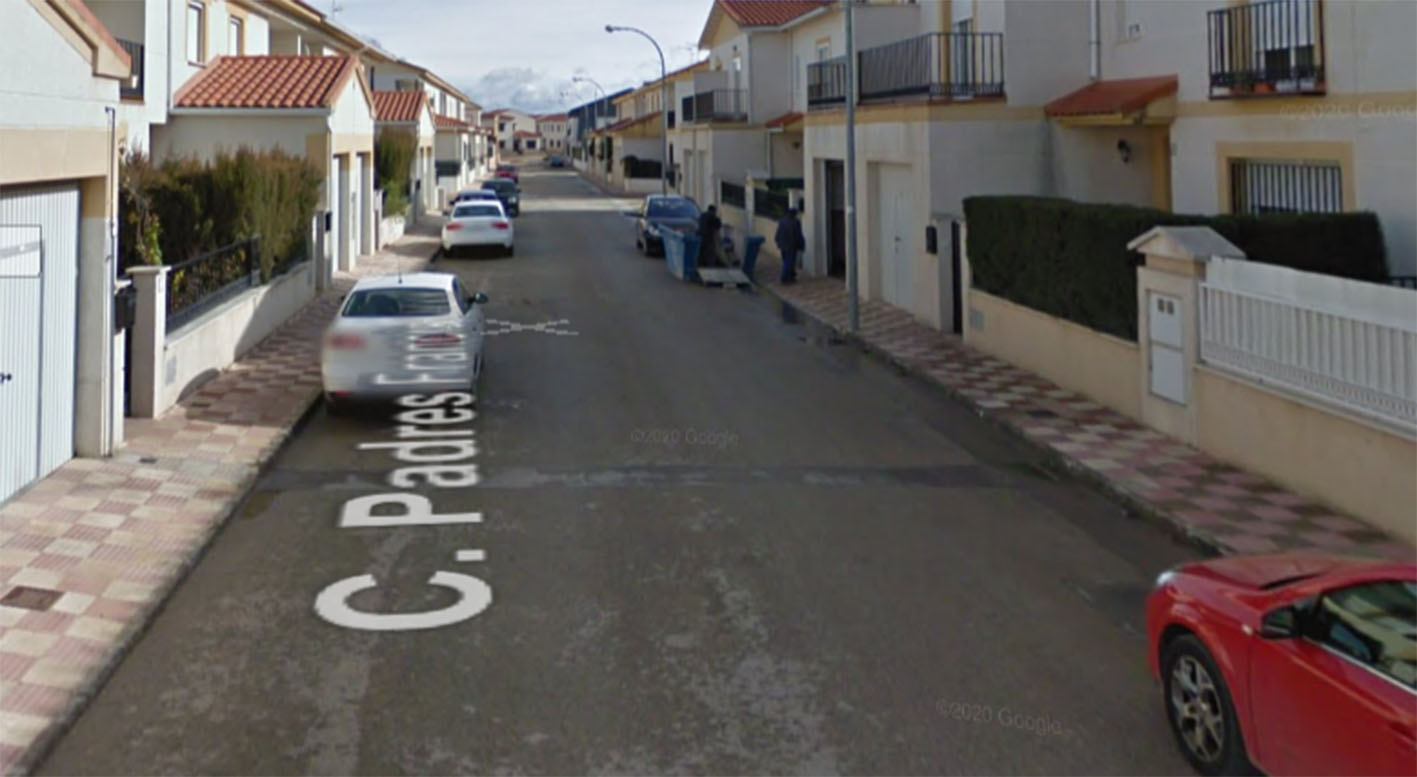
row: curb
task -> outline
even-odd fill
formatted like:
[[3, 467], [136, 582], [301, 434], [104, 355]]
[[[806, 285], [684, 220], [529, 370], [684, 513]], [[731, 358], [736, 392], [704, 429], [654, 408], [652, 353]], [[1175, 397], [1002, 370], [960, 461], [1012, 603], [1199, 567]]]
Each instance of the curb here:
[[979, 406], [955, 388], [936, 379], [859, 335], [849, 333], [780, 294], [774, 286], [754, 284], [756, 288], [806, 317], [831, 330], [861, 350], [897, 369], [905, 375], [943, 393], [991, 425], [1008, 433], [1042, 455], [1046, 466], [1051, 470], [1084, 483], [1124, 508], [1129, 514], [1161, 529], [1174, 539], [1209, 556], [1231, 555], [1235, 552], [1207, 533], [1185, 523], [1148, 501], [1134, 494], [1064, 453], [1044, 444], [1031, 437], [1015, 422]]
[[[114, 650], [77, 686], [65, 707], [38, 737], [34, 739], [11, 769], [10, 775], [27, 775], [46, 758], [105, 686], [166, 606], [176, 591], [200, 562], [233, 517], [245, 505], [256, 485], [294, 438], [309, 422], [320, 406], [321, 389], [313, 389], [293, 420], [263, 449], [236, 491], [224, 504], [192, 550], [173, 570], [173, 574], [155, 590], [155, 594], [122, 629]], [[440, 248], [424, 261], [425, 267], [433, 262], [441, 253]], [[328, 288], [327, 293], [340, 293]]]

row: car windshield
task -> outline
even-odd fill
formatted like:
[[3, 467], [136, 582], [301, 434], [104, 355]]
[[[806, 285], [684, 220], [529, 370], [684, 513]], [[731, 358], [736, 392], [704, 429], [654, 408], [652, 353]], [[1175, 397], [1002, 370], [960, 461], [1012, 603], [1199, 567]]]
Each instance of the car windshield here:
[[417, 317], [447, 315], [450, 310], [447, 292], [440, 288], [390, 287], [357, 290], [351, 294], [341, 315], [351, 318], [391, 317]]
[[478, 204], [457, 207], [452, 214], [454, 218], [489, 217], [497, 217], [502, 215], [500, 208], [495, 205], [486, 205]]
[[511, 193], [515, 191], [515, 186], [509, 181], [488, 181], [483, 184], [484, 190], [493, 190], [502, 193]]
[[670, 199], [654, 199], [649, 201], [648, 216], [652, 218], [697, 218], [700, 214], [699, 210], [694, 203], [686, 199], [674, 198]]
[[489, 194], [486, 190], [474, 190], [462, 192], [458, 197], [458, 201], [484, 199], [488, 198]]

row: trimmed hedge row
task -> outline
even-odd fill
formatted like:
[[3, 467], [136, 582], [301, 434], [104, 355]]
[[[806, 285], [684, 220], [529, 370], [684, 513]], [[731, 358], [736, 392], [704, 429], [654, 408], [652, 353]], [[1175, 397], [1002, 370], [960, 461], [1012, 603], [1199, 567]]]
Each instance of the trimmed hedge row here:
[[1017, 303], [1127, 340], [1137, 340], [1136, 268], [1143, 258], [1125, 245], [1155, 226], [1207, 225], [1244, 251], [1250, 260], [1357, 280], [1380, 282], [1388, 275], [1384, 245], [1378, 218], [1370, 212], [1332, 214], [1190, 215], [1125, 205], [1081, 203], [1065, 199], [1028, 196], [983, 196], [966, 198], [967, 244], [973, 287]]
[[121, 270], [136, 265], [175, 264], [205, 252], [261, 235], [259, 261], [263, 280], [270, 279], [273, 270], [305, 252], [309, 226], [320, 196], [322, 176], [307, 160], [278, 151], [254, 151], [244, 148], [232, 154], [220, 154], [207, 164], [183, 157], [154, 163], [138, 153], [125, 158], [120, 175], [120, 213], [119, 258]]

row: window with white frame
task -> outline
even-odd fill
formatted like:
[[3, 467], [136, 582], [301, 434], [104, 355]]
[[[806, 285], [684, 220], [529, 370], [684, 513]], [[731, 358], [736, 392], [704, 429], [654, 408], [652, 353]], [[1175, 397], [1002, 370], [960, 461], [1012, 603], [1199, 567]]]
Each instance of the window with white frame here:
[[239, 17], [234, 16], [229, 18], [228, 28], [227, 55], [238, 56], [244, 54], [244, 21]]
[[193, 0], [187, 4], [186, 23], [186, 55], [189, 63], [200, 64], [205, 61], [204, 51], [205, 37], [205, 3]]
[[1249, 214], [1284, 212], [1297, 213], [1335, 213], [1344, 211], [1341, 165], [1336, 161], [1233, 158], [1229, 160], [1231, 212]]

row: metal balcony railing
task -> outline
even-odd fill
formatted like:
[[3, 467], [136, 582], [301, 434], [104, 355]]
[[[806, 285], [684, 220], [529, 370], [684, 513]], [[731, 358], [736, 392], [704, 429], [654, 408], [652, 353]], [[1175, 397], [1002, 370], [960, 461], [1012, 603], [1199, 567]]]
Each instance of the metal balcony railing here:
[[[745, 89], [713, 89], [694, 94], [692, 100], [692, 120], [697, 122], [710, 121], [742, 121], [747, 119], [747, 102]], [[686, 121], [691, 119], [686, 114]]]
[[1212, 97], [1234, 97], [1270, 94], [1321, 94], [1325, 92], [1325, 55], [1323, 43], [1323, 6], [1321, 0], [1268, 0], [1207, 11], [1210, 93]]
[[859, 53], [859, 97], [861, 101], [920, 95], [935, 98], [966, 99], [980, 97], [1000, 97], [1004, 95], [1004, 50], [1002, 33], [978, 32], [954, 32], [950, 33], [932, 33], [864, 50]]
[[848, 89], [847, 80], [847, 59], [845, 55], [809, 64], [807, 70], [807, 100], [809, 108], [823, 107], [841, 105], [845, 103]]
[[142, 98], [144, 94], [144, 44], [122, 39], [116, 40], [129, 56], [131, 61], [130, 77], [120, 85], [120, 98]]

